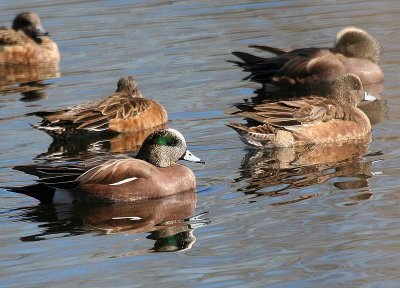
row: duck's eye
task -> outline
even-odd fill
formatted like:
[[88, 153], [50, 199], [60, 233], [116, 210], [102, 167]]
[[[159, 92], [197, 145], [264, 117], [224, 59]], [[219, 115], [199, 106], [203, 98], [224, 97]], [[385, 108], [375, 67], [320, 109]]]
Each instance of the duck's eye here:
[[20, 26], [30, 26], [31, 24], [31, 22], [30, 21], [25, 19], [21, 19], [19, 22]]

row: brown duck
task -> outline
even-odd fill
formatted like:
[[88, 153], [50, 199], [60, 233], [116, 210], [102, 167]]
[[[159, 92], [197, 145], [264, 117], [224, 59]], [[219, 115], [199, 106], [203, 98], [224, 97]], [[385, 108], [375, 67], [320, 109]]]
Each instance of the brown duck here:
[[0, 65], [29, 64], [40, 64], [48, 62], [59, 62], [60, 58], [60, 55], [57, 44], [51, 40], [48, 34], [43, 28], [39, 16], [32, 12], [25, 12], [17, 15], [14, 20], [11, 28], [1, 27], [0, 30]]
[[351, 74], [345, 74], [334, 79], [331, 84], [330, 93], [326, 98], [318, 96], [303, 97], [296, 100], [275, 102], [267, 101], [254, 106], [243, 105], [240, 112], [235, 113], [249, 120], [247, 125], [232, 123], [228, 125], [237, 131], [244, 142], [251, 145], [269, 147], [284, 147], [341, 142], [349, 140], [361, 140], [368, 136], [371, 130], [371, 126], [368, 118], [356, 105], [363, 99], [373, 101], [374, 97], [366, 93], [358, 76]]
[[38, 166], [32, 165], [15, 167], [16, 170], [39, 176], [38, 184], [22, 187], [6, 187], [6, 189], [33, 197], [44, 203], [98, 202], [128, 202], [140, 200], [158, 198], [184, 192], [194, 192], [196, 187], [196, 180], [194, 174], [188, 167], [175, 163], [179, 160], [185, 160], [200, 163], [205, 163], [201, 159], [193, 155], [187, 148], [186, 142], [182, 134], [174, 129], [164, 129], [152, 133], [146, 138], [137, 155], [136, 159], [127, 156], [99, 159], [93, 159], [83, 165], [55, 166]]
[[265, 89], [272, 91], [277, 88], [281, 91], [286, 91], [295, 92], [301, 95], [308, 95], [310, 94], [326, 96], [329, 91], [329, 85], [334, 78], [346, 73], [351, 73], [357, 75], [361, 80], [365, 87], [383, 82], [384, 75], [378, 64], [381, 51], [381, 45], [376, 39], [365, 31], [361, 29], [353, 27], [348, 27], [341, 30], [337, 35], [333, 48], [305, 48], [288, 51], [274, 47], [253, 45], [251, 47], [272, 53], [275, 57], [265, 58], [256, 56], [242, 52], [234, 52], [232, 53], [244, 62], [231, 61], [241, 66], [246, 71], [251, 73], [246, 79], [256, 82], [262, 83]]
[[104, 99], [92, 101], [56, 111], [50, 112], [44, 111], [32, 113], [27, 115], [34, 115], [43, 118], [42, 122], [34, 127], [44, 131], [53, 136], [69, 136], [72, 134], [82, 134], [82, 132], [116, 132], [120, 133], [129, 132], [136, 132], [162, 125], [168, 122], [168, 116], [164, 107], [156, 101], [143, 98], [135, 80], [131, 75], [127, 77], [122, 77], [118, 82], [116, 92]]

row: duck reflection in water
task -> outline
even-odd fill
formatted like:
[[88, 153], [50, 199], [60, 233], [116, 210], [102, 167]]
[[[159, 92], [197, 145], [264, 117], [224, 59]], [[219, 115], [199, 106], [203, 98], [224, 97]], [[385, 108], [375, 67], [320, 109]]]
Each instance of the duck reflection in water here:
[[168, 124], [166, 124], [145, 130], [129, 133], [111, 133], [107, 132], [98, 134], [82, 134], [78, 141], [71, 141], [71, 139], [57, 138], [52, 138], [53, 140], [48, 149], [45, 153], [42, 153], [35, 157], [36, 160], [55, 161], [61, 161], [59, 160], [69, 161], [89, 159], [96, 156], [113, 153], [128, 153], [137, 151], [140, 147], [146, 137], [155, 131], [167, 128]]
[[48, 79], [60, 77], [59, 68], [58, 64], [51, 63], [40, 65], [28, 65], [0, 66], [0, 94], [4, 95], [14, 93], [21, 93], [22, 97], [20, 100], [25, 102], [38, 100], [47, 98], [47, 93], [44, 91], [54, 85], [44, 82]]
[[193, 234], [193, 229], [207, 224], [207, 220], [198, 219], [193, 216], [196, 206], [196, 193], [190, 192], [156, 199], [122, 204], [81, 205], [77, 204], [65, 205], [41, 205], [23, 210], [21, 217], [26, 221], [39, 222], [39, 228], [43, 231], [38, 234], [22, 237], [20, 241], [38, 241], [58, 237], [71, 236], [94, 232], [100, 235], [104, 235], [121, 233], [126, 234], [151, 233], [145, 238], [155, 240], [154, 247], [141, 251], [136, 251], [128, 254], [139, 254], [153, 252], [159, 252], [176, 251], [190, 249], [196, 240]]
[[355, 196], [348, 198], [354, 201], [369, 199], [372, 195], [369, 189], [369, 180], [372, 176], [371, 168], [372, 162], [362, 159], [367, 152], [367, 143], [353, 142], [347, 142], [339, 145], [321, 146], [313, 146], [292, 148], [270, 149], [264, 150], [250, 149], [244, 158], [241, 165], [241, 175], [235, 182], [245, 182], [244, 186], [238, 190], [247, 194], [254, 194], [258, 196], [266, 195], [272, 197], [278, 197], [279, 201], [274, 201], [273, 205], [281, 205], [294, 203], [318, 196], [313, 189], [291, 190], [294, 188], [305, 188], [320, 184], [329, 181], [333, 182], [334, 186], [342, 190], [349, 189], [358, 189], [359, 193]]

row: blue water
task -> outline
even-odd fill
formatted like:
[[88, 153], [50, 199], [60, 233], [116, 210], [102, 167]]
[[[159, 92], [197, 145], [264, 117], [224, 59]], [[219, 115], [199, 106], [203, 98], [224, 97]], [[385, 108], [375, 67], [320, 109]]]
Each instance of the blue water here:
[[[16, 1], [0, 2], [0, 24], [9, 26], [16, 13], [29, 10], [37, 12], [61, 50], [60, 74], [44, 81], [48, 86], [33, 98], [17, 93], [1, 92], [0, 101], [0, 186], [33, 184], [35, 177], [13, 170], [13, 166], [49, 160], [63, 162], [73, 154], [75, 158], [92, 157], [102, 153], [119, 152], [126, 138], [109, 140], [104, 146], [88, 145], [89, 151], [76, 153], [72, 147], [52, 145], [51, 137], [30, 127], [39, 119], [24, 114], [39, 110], [54, 109], [106, 96], [114, 91], [119, 76], [134, 75], [144, 96], [155, 99], [165, 106], [170, 116], [169, 126], [180, 130], [186, 138], [192, 152], [206, 160], [207, 165], [185, 164], [193, 170], [197, 179], [197, 197], [182, 197], [127, 206], [84, 207], [74, 206], [39, 206], [36, 200], [0, 189], [0, 287], [69, 287], [79, 285], [83, 287], [267, 287], [398, 287], [400, 257], [398, 212], [400, 184], [399, 83], [399, 32], [400, 1], [247, 1], [62, 1]], [[237, 119], [228, 115], [234, 104], [252, 97], [257, 84], [240, 80], [247, 75], [226, 61], [235, 59], [229, 53], [236, 50], [249, 51], [248, 44], [265, 44], [289, 49], [310, 46], [331, 46], [337, 31], [346, 26], [362, 27], [377, 37], [384, 47], [381, 65], [385, 75], [384, 99], [376, 112], [371, 141], [367, 146], [297, 152], [291, 150], [259, 151], [248, 148], [226, 124]], [[112, 221], [116, 215], [132, 216], [141, 213], [146, 221]], [[177, 207], [178, 214], [171, 213]]]

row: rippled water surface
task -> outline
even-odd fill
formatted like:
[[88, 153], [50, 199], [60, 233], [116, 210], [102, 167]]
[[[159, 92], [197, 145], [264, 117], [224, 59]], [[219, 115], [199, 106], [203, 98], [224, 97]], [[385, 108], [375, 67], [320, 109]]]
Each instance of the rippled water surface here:
[[[9, 26], [16, 12], [34, 10], [41, 16], [43, 24], [58, 44], [63, 55], [59, 70], [46, 70], [49, 74], [34, 77], [48, 79], [35, 85], [9, 85], [14, 81], [29, 82], [16, 72], [2, 75], [0, 103], [0, 186], [31, 184], [36, 177], [12, 170], [12, 166], [49, 160], [63, 161], [70, 157], [81, 158], [103, 153], [132, 150], [135, 140], [123, 137], [96, 143], [52, 143], [51, 137], [30, 127], [39, 120], [35, 117], [23, 115], [39, 110], [58, 108], [105, 96], [114, 91], [118, 77], [135, 75], [144, 96], [160, 101], [171, 115], [169, 125], [183, 132], [192, 151], [206, 160], [206, 165], [187, 164], [197, 176], [197, 193], [129, 205], [75, 206], [39, 206], [36, 200], [0, 189], [0, 287], [69, 287], [74, 286], [157, 287], [336, 287], [340, 285], [355, 287], [398, 287], [400, 259], [400, 177], [400, 86], [399, 61], [400, 1], [124, 1], [25, 1], [0, 1], [0, 24]], [[237, 103], [252, 97], [256, 84], [240, 80], [247, 75], [226, 61], [235, 59], [229, 53], [236, 50], [249, 51], [248, 44], [264, 44], [287, 48], [331, 45], [338, 30], [349, 25], [364, 28], [379, 39], [384, 49], [381, 65], [385, 73], [384, 99], [373, 112], [374, 122], [371, 142], [366, 146], [349, 143], [340, 147], [327, 147], [297, 151], [292, 149], [256, 150], [248, 148], [226, 124], [235, 118], [226, 113]], [[141, 220], [125, 218], [137, 215]]]

